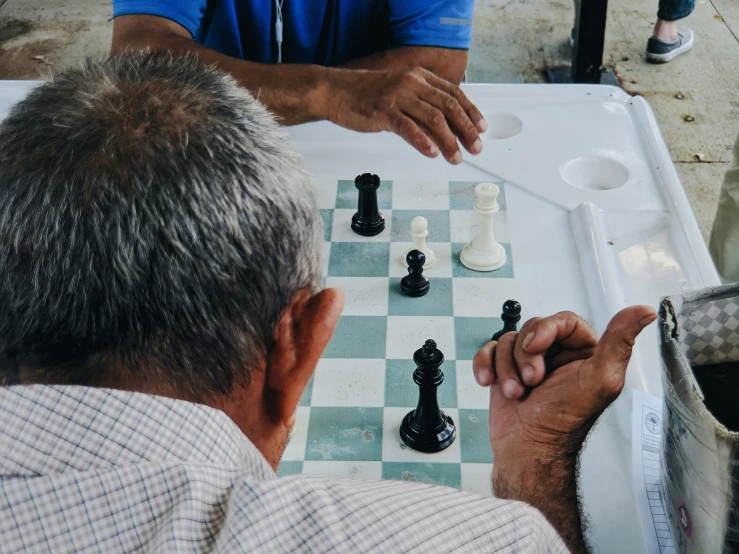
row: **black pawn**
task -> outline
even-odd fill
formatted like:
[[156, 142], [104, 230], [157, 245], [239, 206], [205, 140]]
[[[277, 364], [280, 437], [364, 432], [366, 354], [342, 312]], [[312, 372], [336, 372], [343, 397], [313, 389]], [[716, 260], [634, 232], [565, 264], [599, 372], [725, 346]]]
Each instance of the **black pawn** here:
[[441, 411], [438, 404], [437, 391], [444, 379], [444, 375], [440, 368], [444, 360], [444, 355], [437, 347], [436, 342], [430, 339], [425, 342], [424, 346], [414, 353], [414, 361], [417, 367], [413, 374], [414, 381], [419, 387], [419, 399], [416, 409], [408, 413], [404, 418], [400, 427], [400, 437], [406, 445], [415, 450], [429, 453], [438, 452], [445, 449], [453, 443], [456, 437], [456, 428], [452, 419]]
[[408, 275], [402, 278], [401, 283], [401, 291], [408, 296], [415, 297], [419, 297], [424, 295], [430, 290], [430, 282], [423, 274], [423, 266], [425, 262], [425, 256], [420, 250], [412, 250], [406, 255], [406, 260], [408, 267]]
[[383, 215], [378, 211], [377, 196], [377, 190], [380, 186], [380, 180], [378, 176], [372, 174], [366, 173], [355, 177], [355, 185], [359, 192], [358, 197], [358, 211], [353, 215], [352, 220], [351, 227], [354, 232], [362, 236], [374, 236], [382, 232], [385, 227], [385, 223]]
[[521, 306], [519, 302], [515, 300], [508, 300], [504, 303], [501, 318], [504, 324], [503, 328], [494, 334], [491, 340], [496, 342], [503, 335], [509, 332], [517, 332], [517, 325], [521, 318]]

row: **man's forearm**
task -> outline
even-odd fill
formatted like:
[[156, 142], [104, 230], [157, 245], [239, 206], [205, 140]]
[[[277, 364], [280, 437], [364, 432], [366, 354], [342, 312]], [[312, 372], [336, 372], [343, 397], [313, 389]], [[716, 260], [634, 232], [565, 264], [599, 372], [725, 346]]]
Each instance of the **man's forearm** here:
[[467, 50], [430, 47], [422, 46], [406, 46], [378, 52], [343, 64], [339, 67], [351, 69], [384, 70], [391, 69], [409, 69], [415, 67], [421, 67], [430, 71], [436, 75], [458, 85], [462, 82], [466, 68], [468, 55]]
[[495, 461], [493, 473], [493, 487], [496, 497], [522, 501], [538, 509], [546, 518], [558, 533], [570, 550], [575, 554], [588, 554], [588, 549], [585, 541], [577, 485], [577, 473], [578, 455], [572, 453], [537, 461], [533, 463], [529, 460], [516, 459]]
[[[319, 120], [326, 119], [329, 82], [334, 78], [341, 79], [348, 70], [326, 68], [315, 65], [288, 64], [282, 65], [269, 65], [240, 60], [217, 52], [201, 45], [189, 38], [168, 32], [146, 33], [142, 32], [139, 36], [127, 37], [125, 47], [142, 48], [149, 47], [155, 50], [165, 50], [178, 54], [195, 53], [202, 64], [213, 64], [223, 71], [229, 73], [277, 116], [282, 124], [290, 125]], [[124, 47], [113, 47], [113, 54], [122, 51]]]
[[[181, 54], [195, 53], [201, 63], [215, 65], [232, 76], [275, 114], [283, 125], [291, 125], [325, 119], [328, 114], [331, 83], [353, 78], [351, 74], [359, 70], [406, 69], [422, 67], [451, 82], [459, 85], [464, 74], [467, 57], [467, 51], [425, 47], [404, 47], [382, 52], [353, 61], [336, 68], [330, 68], [309, 64], [289, 64], [271, 65], [246, 61], [228, 56], [201, 45], [189, 38], [173, 32], [149, 32], [145, 30], [127, 38], [124, 44], [128, 47], [149, 47], [155, 50], [159, 49]], [[113, 47], [114, 53], [122, 48]]]
[[[479, 134], [487, 129], [483, 116], [458, 87], [423, 67], [415, 66], [411, 68], [389, 66], [382, 71], [365, 68], [328, 68], [316, 65], [298, 64], [270, 65], [245, 61], [224, 55], [196, 43], [187, 29], [172, 21], [160, 17], [145, 15], [130, 15], [116, 17], [113, 28], [112, 54], [117, 54], [128, 48], [168, 51], [176, 55], [195, 54], [200, 63], [217, 66], [220, 70], [230, 74], [273, 113], [281, 124], [290, 125], [319, 120], [328, 120], [340, 126], [359, 132], [393, 131], [425, 156], [435, 157], [441, 154], [451, 163], [461, 163], [460, 145], [475, 155], [483, 149]], [[454, 59], [448, 58], [448, 65], [453, 65]]]

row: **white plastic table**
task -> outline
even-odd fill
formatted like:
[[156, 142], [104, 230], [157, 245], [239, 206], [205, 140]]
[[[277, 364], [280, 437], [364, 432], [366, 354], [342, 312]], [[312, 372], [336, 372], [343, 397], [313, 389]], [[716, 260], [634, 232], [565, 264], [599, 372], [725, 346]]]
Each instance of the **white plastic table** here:
[[[523, 310], [523, 320], [564, 310], [576, 311], [592, 323], [600, 335], [611, 317], [622, 308], [636, 303], [657, 306], [663, 296], [720, 282], [652, 112], [646, 100], [613, 87], [576, 85], [506, 85], [478, 84], [463, 87], [485, 116], [489, 125], [481, 155], [465, 155], [465, 162], [456, 168], [439, 159], [427, 160], [397, 137], [389, 134], [361, 135], [322, 122], [294, 127], [291, 132], [311, 171], [319, 179], [340, 179], [367, 170], [392, 179], [504, 180], [511, 246], [514, 259], [516, 287]], [[639, 340], [628, 372], [625, 391], [602, 418], [589, 439], [582, 458], [581, 487], [593, 538], [601, 553], [647, 552], [635, 500], [631, 475], [631, 388], [662, 396], [655, 326], [650, 326]]]
[[[601, 333], [612, 315], [626, 305], [641, 303], [656, 306], [662, 296], [720, 283], [649, 105], [645, 100], [608, 86], [564, 85], [479, 85], [465, 85], [465, 90], [484, 114], [490, 126], [484, 137], [484, 150], [478, 157], [467, 154], [461, 166], [452, 166], [440, 159], [426, 159], [393, 134], [358, 134], [323, 122], [294, 127], [290, 131], [312, 174], [318, 179], [345, 179], [365, 171], [395, 179], [501, 180], [505, 182], [511, 246], [514, 256], [516, 287], [524, 310], [523, 319], [567, 309], [581, 314]], [[588, 441], [582, 460], [581, 486], [593, 538], [601, 552], [647, 552], [632, 488], [630, 427], [632, 387], [661, 396], [660, 371], [654, 325], [639, 339], [627, 376], [625, 392], [604, 415]], [[24, 96], [35, 83], [0, 81], [0, 118], [4, 117], [9, 107]]]

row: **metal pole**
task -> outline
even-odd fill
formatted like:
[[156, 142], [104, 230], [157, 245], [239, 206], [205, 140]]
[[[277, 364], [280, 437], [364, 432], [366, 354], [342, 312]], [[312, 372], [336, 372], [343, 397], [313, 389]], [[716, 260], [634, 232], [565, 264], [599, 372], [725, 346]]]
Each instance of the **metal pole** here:
[[576, 23], [575, 40], [572, 62], [571, 73], [572, 81], [576, 83], [592, 83], [599, 84], [601, 80], [601, 69], [602, 65], [607, 14], [607, 0], [580, 0], [579, 18]]

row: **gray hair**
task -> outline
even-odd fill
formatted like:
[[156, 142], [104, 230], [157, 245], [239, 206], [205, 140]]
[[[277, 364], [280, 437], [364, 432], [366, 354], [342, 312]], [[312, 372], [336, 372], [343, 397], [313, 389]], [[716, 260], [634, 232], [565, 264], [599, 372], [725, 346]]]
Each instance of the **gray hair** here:
[[235, 382], [248, 383], [248, 374], [271, 348], [276, 324], [296, 292], [307, 287], [314, 291], [320, 287], [322, 225], [310, 182], [293, 147], [266, 109], [224, 73], [198, 64], [194, 57], [178, 58], [144, 51], [99, 61], [86, 61], [81, 68], [63, 72], [18, 103], [0, 126], [0, 355], [6, 368], [18, 368], [48, 382], [101, 386], [120, 375], [156, 382], [162, 380], [197, 397], [230, 393]]

